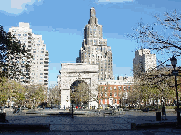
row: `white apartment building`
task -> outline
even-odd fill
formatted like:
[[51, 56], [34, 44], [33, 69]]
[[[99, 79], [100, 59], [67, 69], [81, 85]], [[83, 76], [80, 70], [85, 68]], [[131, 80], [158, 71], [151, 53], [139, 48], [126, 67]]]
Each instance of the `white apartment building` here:
[[149, 49], [142, 49], [135, 51], [135, 58], [133, 60], [133, 67], [134, 73], [141, 72], [146, 72], [156, 67], [156, 54], [151, 54]]
[[[27, 55], [30, 54], [34, 57], [32, 59], [27, 61], [26, 59], [23, 60], [19, 57], [13, 60], [19, 61], [19, 65], [20, 63], [21, 65], [22, 71], [27, 72], [27, 76], [25, 77], [20, 77], [19, 80], [22, 84], [24, 81], [25, 80], [29, 80], [30, 84], [37, 84], [46, 85], [44, 86], [48, 87], [48, 71], [49, 55], [43, 40], [42, 39], [42, 35], [37, 35], [33, 33], [32, 34], [32, 29], [30, 29], [30, 27], [29, 23], [19, 22], [19, 27], [13, 27], [9, 28], [9, 32], [13, 35], [24, 45], [26, 50], [27, 50]], [[29, 62], [31, 66], [30, 70], [29, 72], [23, 69], [22, 65], [27, 62]]]
[[82, 46], [79, 52], [79, 56], [76, 60], [76, 63], [82, 63], [93, 64], [97, 64], [99, 67], [99, 71], [98, 80], [113, 79], [112, 62], [112, 54], [111, 47], [109, 46], [107, 46], [107, 39], [103, 39], [102, 29], [102, 25], [100, 25], [98, 24], [98, 20], [96, 17], [96, 13], [94, 8], [92, 7], [90, 10], [90, 18], [87, 25], [85, 26], [84, 33], [84, 39], [82, 43]]

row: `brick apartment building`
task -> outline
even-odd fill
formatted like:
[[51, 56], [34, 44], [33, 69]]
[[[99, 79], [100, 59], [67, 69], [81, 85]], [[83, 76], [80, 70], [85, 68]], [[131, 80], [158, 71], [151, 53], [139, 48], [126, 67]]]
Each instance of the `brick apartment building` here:
[[133, 77], [118, 77], [117, 80], [109, 80], [99, 81], [99, 98], [98, 96], [99, 103], [99, 107], [100, 107], [104, 108], [108, 106], [108, 105], [118, 107], [116, 106], [123, 105], [127, 104], [129, 99], [129, 94], [127, 93], [131, 92], [133, 84], [134, 84], [133, 79]]

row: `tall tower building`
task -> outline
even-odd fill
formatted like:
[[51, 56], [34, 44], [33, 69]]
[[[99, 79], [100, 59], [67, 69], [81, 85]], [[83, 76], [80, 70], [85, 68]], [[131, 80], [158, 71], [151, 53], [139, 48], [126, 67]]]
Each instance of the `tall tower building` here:
[[98, 64], [99, 68], [99, 73], [98, 80], [113, 79], [112, 64], [112, 54], [111, 47], [109, 46], [107, 46], [107, 39], [103, 39], [102, 29], [102, 25], [100, 25], [98, 24], [98, 20], [96, 17], [96, 13], [94, 8], [92, 7], [90, 10], [90, 18], [87, 25], [85, 26], [84, 31], [84, 39], [82, 43], [82, 46], [79, 52], [79, 57], [77, 57], [76, 62], [77, 63], [83, 63], [94, 64]]
[[135, 58], [133, 60], [133, 69], [135, 74], [141, 72], [146, 72], [156, 67], [156, 54], [151, 54], [149, 49], [142, 49], [135, 51]]
[[[27, 72], [27, 76], [25, 77], [19, 77], [20, 81], [21, 82], [25, 82], [23, 81], [29, 79], [30, 84], [41, 84], [46, 86], [47, 88], [48, 86], [48, 71], [49, 55], [43, 40], [42, 39], [42, 35], [34, 35], [36, 34], [32, 33], [32, 29], [30, 29], [29, 23], [20, 22], [19, 25], [19, 27], [13, 27], [9, 29], [9, 32], [13, 35], [24, 45], [26, 50], [27, 50], [27, 53], [31, 54], [33, 57], [33, 59], [26, 61], [28, 60], [23, 60], [19, 57], [14, 58], [14, 60], [18, 60], [23, 72]], [[26, 62], [30, 62], [29, 63], [31, 67], [29, 72], [25, 70], [24, 69], [22, 65]]]

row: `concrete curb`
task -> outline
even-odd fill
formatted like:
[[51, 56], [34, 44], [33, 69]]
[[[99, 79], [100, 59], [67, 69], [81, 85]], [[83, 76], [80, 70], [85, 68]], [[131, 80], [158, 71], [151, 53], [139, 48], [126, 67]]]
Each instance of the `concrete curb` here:
[[132, 130], [143, 129], [151, 129], [166, 128], [172, 128], [181, 129], [181, 125], [177, 125], [177, 122], [163, 122], [159, 123], [145, 123], [141, 124], [131, 123], [131, 128]]
[[16, 124], [4, 123], [2, 124], [1, 122], [0, 127], [0, 131], [4, 131], [2, 132], [7, 131], [40, 131], [49, 132], [50, 130], [50, 124]]

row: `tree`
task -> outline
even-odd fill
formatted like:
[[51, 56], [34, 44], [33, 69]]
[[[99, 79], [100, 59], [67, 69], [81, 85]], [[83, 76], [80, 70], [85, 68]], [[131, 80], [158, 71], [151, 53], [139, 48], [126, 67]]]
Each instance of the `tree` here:
[[140, 76], [135, 75], [134, 79], [135, 81], [134, 89], [136, 89], [136, 94], [134, 95], [138, 94], [140, 104], [143, 99], [145, 105], [147, 104], [148, 100], [152, 99], [153, 106], [154, 104], [153, 100], [157, 100], [157, 104], [159, 99], [160, 100], [173, 99], [174, 95], [175, 95], [174, 82], [173, 76], [171, 76], [171, 69], [166, 67], [161, 67], [154, 70], [150, 70], [149, 72], [143, 72], [138, 75]]
[[58, 86], [51, 86], [53, 87], [49, 88], [49, 102], [51, 102], [55, 104], [58, 104], [59, 105], [61, 101], [60, 88], [59, 90]]
[[[168, 58], [172, 55], [179, 56], [180, 56], [181, 50], [181, 43], [180, 45], [181, 39], [180, 33], [181, 29], [181, 24], [180, 22], [181, 18], [181, 14], [176, 12], [176, 10], [175, 10], [171, 13], [165, 12], [164, 16], [162, 18], [158, 15], [153, 16], [156, 18], [157, 22], [152, 24], [147, 24], [145, 25], [142, 21], [139, 23], [137, 28], [133, 29], [136, 32], [133, 34], [128, 34], [128, 36], [132, 39], [137, 41], [137, 43], [141, 43], [141, 46], [144, 45], [144, 48], [155, 50], [162, 53], [163, 54], [168, 53], [166, 54], [171, 55]], [[138, 80], [139, 76], [135, 77], [137, 78], [136, 80], [144, 82], [144, 81], [146, 82], [139, 85], [142, 86], [144, 84], [148, 86], [147, 82], [148, 83], [149, 81], [149, 86], [150, 92], [152, 97], [159, 99], [163, 98], [161, 97], [173, 99], [175, 97], [174, 92], [175, 94], [174, 81], [173, 76], [164, 76], [167, 72], [169, 75], [169, 71], [165, 71], [163, 72], [160, 70], [165, 68], [161, 67], [164, 63], [170, 59], [168, 59], [164, 62], [160, 61], [158, 61], [159, 65], [160, 66], [156, 67], [161, 69], [155, 69], [154, 71], [155, 73], [152, 72], [153, 77], [148, 76], [147, 81], [143, 79], [139, 79]], [[136, 86], [136, 87], [139, 86], [138, 82]]]
[[10, 88], [8, 88], [12, 85], [9, 85], [8, 80], [7, 78], [3, 77], [2, 79], [1, 77], [0, 88], [0, 103], [1, 105], [5, 105], [5, 104], [7, 100], [10, 95], [10, 90], [9, 92]]
[[145, 45], [144, 47], [152, 50], [156, 50], [157, 52], [162, 51], [160, 52], [169, 54], [168, 53], [180, 56], [181, 52], [181, 38], [180, 34], [181, 28], [181, 14], [176, 12], [176, 10], [175, 10], [171, 13], [165, 12], [164, 17], [162, 18], [157, 15], [153, 16], [157, 19], [157, 22], [151, 25], [150, 24], [144, 25], [144, 23], [142, 22], [138, 23], [138, 27], [134, 29], [135, 33], [131, 35], [132, 34], [128, 34], [128, 36], [132, 39], [137, 40], [137, 42], [138, 42]]
[[[31, 54], [26, 52], [25, 47], [25, 45], [20, 43], [14, 36], [12, 36], [10, 32], [6, 33], [3, 28], [3, 26], [0, 26], [0, 79], [5, 76], [9, 78], [10, 77], [15, 80], [19, 80], [19, 75], [25, 76], [30, 74], [23, 74], [23, 73], [20, 66], [19, 68], [19, 63], [20, 63], [22, 59], [28, 60], [28, 59], [32, 58]], [[30, 70], [30, 66], [28, 61], [27, 61], [22, 64], [25, 66], [26, 71], [28, 71]], [[11, 60], [11, 64], [10, 62]]]
[[84, 81], [76, 81], [76, 83], [75, 81], [71, 87], [71, 92], [70, 94], [73, 105], [74, 104], [82, 106], [83, 105], [87, 105], [91, 99], [95, 96], [91, 91], [88, 86]]
[[25, 95], [26, 103], [30, 106], [36, 106], [41, 103], [44, 102], [44, 101], [46, 97], [46, 88], [42, 85], [30, 85], [28, 86], [27, 84], [26, 89]]
[[0, 87], [0, 100], [2, 105], [6, 105], [5, 104], [8, 99], [11, 101], [13, 101], [17, 104], [16, 105], [22, 106], [20, 105], [24, 104], [25, 100], [25, 87], [19, 83], [13, 80], [9, 80], [8, 78], [4, 77], [1, 78]]

